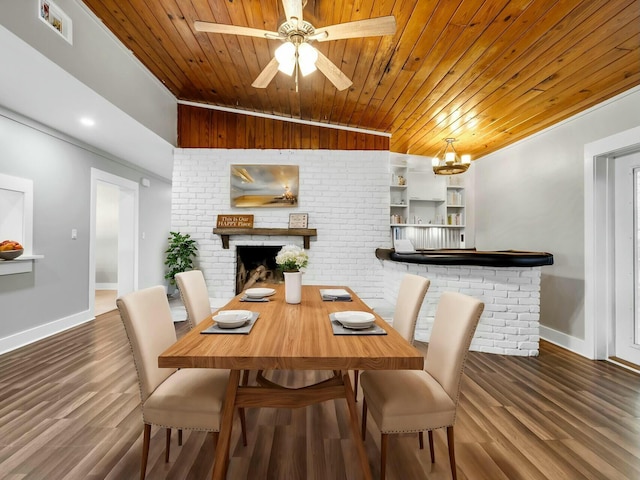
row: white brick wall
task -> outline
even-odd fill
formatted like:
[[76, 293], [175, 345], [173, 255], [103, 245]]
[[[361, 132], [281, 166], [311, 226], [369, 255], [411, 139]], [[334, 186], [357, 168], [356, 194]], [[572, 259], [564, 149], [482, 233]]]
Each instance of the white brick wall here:
[[476, 297], [485, 302], [485, 308], [471, 344], [471, 350], [491, 353], [522, 356], [537, 356], [539, 339], [540, 293], [541, 267], [502, 268], [474, 266], [448, 266], [422, 265], [384, 261], [385, 301], [395, 305], [400, 283], [404, 274], [409, 273], [424, 276], [432, 281], [419, 315], [415, 339], [428, 342], [437, 305], [441, 292], [446, 291], [455, 291]]
[[[272, 245], [295, 244], [302, 246], [302, 237], [231, 236], [229, 250], [222, 249], [220, 236], [212, 234], [218, 213], [254, 213], [254, 226], [266, 228], [287, 228], [289, 213], [298, 212], [309, 214], [309, 228], [317, 228], [318, 236], [311, 239], [310, 260], [303, 282], [307, 284], [320, 284], [349, 285], [362, 299], [380, 299], [384, 298], [382, 266], [375, 256], [376, 247], [390, 247], [388, 152], [378, 151], [276, 150], [177, 149], [174, 156], [172, 207], [172, 230], [191, 234], [199, 246], [198, 267], [204, 272], [211, 298], [229, 299], [235, 295], [235, 245]], [[299, 164], [299, 208], [270, 208], [236, 209], [230, 207], [230, 164]]]
[[[432, 282], [419, 317], [416, 333], [417, 340], [428, 341], [437, 302], [442, 291], [456, 291], [481, 298], [486, 306], [471, 346], [472, 350], [502, 354], [528, 356], [538, 355], [540, 296], [540, 268], [494, 268], [470, 266], [443, 266], [407, 264], [377, 260], [374, 249], [391, 247], [389, 215], [388, 153], [372, 151], [176, 149], [174, 165], [172, 203], [172, 230], [191, 234], [199, 246], [198, 267], [204, 271], [211, 298], [222, 303], [235, 295], [236, 245], [280, 245], [292, 243], [302, 246], [302, 237], [231, 236], [229, 250], [222, 249], [220, 236], [212, 234], [218, 213], [253, 213], [255, 227], [286, 228], [290, 212], [309, 213], [309, 227], [318, 229], [318, 236], [311, 241], [310, 264], [302, 282], [309, 284], [348, 285], [386, 319], [390, 319], [402, 276], [407, 272], [425, 276]], [[300, 187], [298, 208], [231, 209], [229, 164], [299, 164]]]

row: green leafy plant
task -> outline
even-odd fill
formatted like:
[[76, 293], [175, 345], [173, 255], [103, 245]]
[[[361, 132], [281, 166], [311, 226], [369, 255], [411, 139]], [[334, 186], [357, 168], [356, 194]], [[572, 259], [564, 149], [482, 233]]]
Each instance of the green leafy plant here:
[[164, 264], [169, 268], [164, 278], [169, 280], [170, 285], [175, 285], [175, 274], [193, 269], [193, 260], [197, 254], [198, 249], [195, 240], [192, 239], [188, 233], [183, 235], [178, 232], [170, 232], [169, 241], [169, 246], [165, 253], [167, 254]]

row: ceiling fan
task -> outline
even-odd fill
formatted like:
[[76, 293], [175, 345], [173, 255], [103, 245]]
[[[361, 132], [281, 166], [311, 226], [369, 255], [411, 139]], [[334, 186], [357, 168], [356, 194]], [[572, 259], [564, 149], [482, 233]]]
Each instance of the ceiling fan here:
[[295, 71], [296, 91], [298, 84], [298, 71], [303, 77], [318, 69], [341, 91], [352, 85], [352, 81], [333, 63], [319, 51], [310, 44], [315, 41], [321, 42], [334, 40], [395, 34], [396, 24], [394, 15], [355, 21], [318, 28], [303, 20], [303, 0], [282, 0], [286, 17], [286, 21], [280, 25], [277, 32], [253, 28], [199, 21], [195, 21], [194, 26], [196, 31], [213, 33], [243, 35], [276, 40], [283, 42], [275, 51], [275, 56], [252, 83], [254, 88], [266, 88], [279, 70], [291, 76]]

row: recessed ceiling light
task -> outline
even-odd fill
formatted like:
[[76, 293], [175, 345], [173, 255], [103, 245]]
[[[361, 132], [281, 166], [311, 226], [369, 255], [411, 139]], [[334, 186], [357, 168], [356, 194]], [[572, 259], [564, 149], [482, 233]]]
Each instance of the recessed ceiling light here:
[[95, 125], [95, 121], [92, 119], [88, 117], [83, 117], [80, 119], [80, 123], [85, 126], [90, 127], [94, 126]]

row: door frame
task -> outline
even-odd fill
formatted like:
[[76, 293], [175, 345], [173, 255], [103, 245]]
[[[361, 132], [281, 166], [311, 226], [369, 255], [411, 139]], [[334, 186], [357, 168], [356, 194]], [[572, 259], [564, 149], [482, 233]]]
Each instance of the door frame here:
[[[640, 153], [636, 152], [619, 157], [613, 162], [614, 170], [612, 177], [612, 182], [615, 198], [615, 260], [615, 307], [614, 324], [615, 328], [611, 330], [611, 336], [614, 340], [608, 343], [613, 347], [608, 353], [609, 358], [613, 356], [636, 365], [640, 365], [640, 350], [636, 333], [636, 322], [640, 320], [637, 316], [637, 301], [636, 288], [638, 284], [637, 269], [638, 262], [637, 251], [637, 237], [638, 227], [637, 216], [638, 176], [640, 172]], [[629, 334], [632, 339], [629, 344]]]
[[636, 127], [585, 145], [584, 154], [585, 219], [584, 223], [585, 257], [585, 296], [584, 307], [585, 329], [584, 355], [592, 359], [607, 359], [612, 347], [611, 333], [614, 320], [614, 292], [613, 223], [614, 205], [610, 177], [612, 173], [611, 163], [615, 157], [640, 151], [640, 127]]
[[122, 285], [133, 285], [134, 290], [138, 288], [138, 272], [139, 244], [138, 240], [139, 222], [139, 187], [138, 183], [95, 168], [91, 168], [91, 196], [90, 219], [89, 268], [89, 310], [91, 316], [95, 316], [95, 294], [96, 246], [96, 220], [97, 198], [97, 186], [99, 182], [109, 183], [118, 187], [120, 191], [119, 198], [119, 210], [125, 209], [132, 214], [119, 219], [118, 233], [119, 243], [123, 243], [119, 240], [123, 238], [125, 243], [133, 247], [133, 251], [125, 252], [131, 260], [131, 269], [121, 269], [121, 260], [123, 253], [119, 246], [118, 253], [118, 292], [122, 291]]

